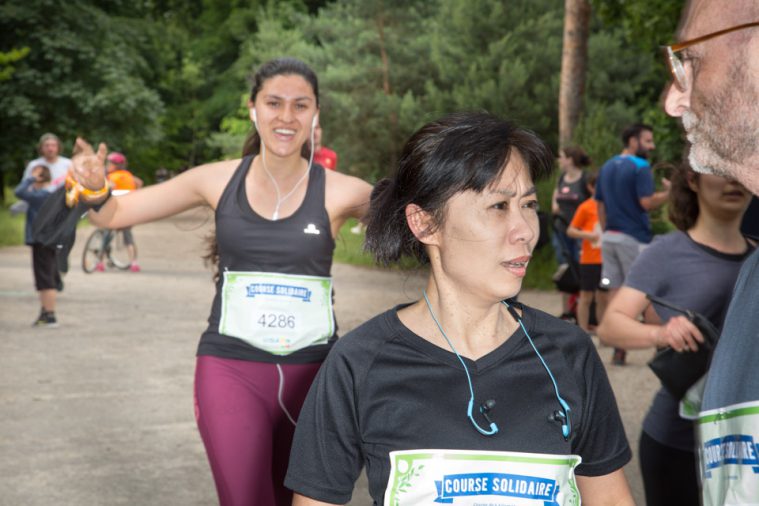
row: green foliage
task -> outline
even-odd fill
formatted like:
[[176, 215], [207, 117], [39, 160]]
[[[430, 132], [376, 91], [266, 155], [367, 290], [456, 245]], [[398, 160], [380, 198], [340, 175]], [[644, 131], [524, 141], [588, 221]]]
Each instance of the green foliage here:
[[[340, 170], [373, 181], [392, 172], [406, 139], [421, 125], [444, 114], [460, 110], [487, 110], [533, 129], [555, 147], [558, 135], [558, 97], [563, 29], [563, 2], [552, 0], [264, 0], [171, 0], [130, 2], [126, 0], [8, 0], [0, 5], [0, 118], [4, 142], [0, 144], [0, 170], [10, 184], [18, 178], [26, 161], [36, 156], [36, 141], [46, 130], [58, 133], [69, 147], [77, 134], [126, 153], [135, 172], [149, 182], [159, 166], [174, 171], [219, 159], [237, 157], [251, 128], [247, 107], [250, 74], [264, 61], [285, 55], [301, 58], [315, 69], [320, 79], [324, 142], [340, 154]], [[573, 142], [586, 148], [597, 167], [622, 148], [619, 134], [626, 124], [641, 120], [654, 125], [658, 161], [678, 161], [684, 143], [677, 123], [663, 113], [658, 101], [667, 75], [656, 46], [672, 40], [683, 0], [591, 0], [593, 8], [589, 46], [589, 67], [584, 108]], [[555, 266], [548, 246], [533, 259], [525, 286], [539, 286]], [[360, 237], [346, 232], [338, 240], [338, 258], [342, 243], [351, 262], [372, 263], [360, 249]], [[539, 202], [548, 210], [555, 178], [538, 184]]]
[[672, 41], [684, 0], [665, 1], [659, 0], [591, 0], [595, 19], [589, 50], [590, 69], [585, 114], [576, 133], [575, 142], [584, 146], [599, 165], [622, 147], [621, 140], [617, 140], [615, 150], [604, 150], [602, 146], [610, 137], [609, 130], [618, 138], [620, 131], [629, 123], [640, 121], [653, 125], [657, 148], [653, 155], [655, 161], [679, 161], [682, 155], [683, 141], [680, 127], [675, 120], [665, 115], [660, 104], [660, 98], [669, 76], [658, 46]]
[[14, 63], [19, 61], [29, 54], [29, 47], [24, 47], [19, 49], [14, 48], [6, 52], [0, 52], [0, 81], [8, 80], [13, 74], [15, 70]]
[[[25, 224], [25, 213], [12, 216], [9, 210], [5, 205], [0, 208], [0, 246], [11, 246], [24, 244]], [[3, 189], [4, 196], [4, 200], [9, 205], [16, 201], [12, 188], [7, 187]]]
[[0, 82], [0, 122], [13, 128], [4, 128], [4, 142], [0, 144], [0, 169], [20, 174], [25, 161], [35, 156], [34, 145], [42, 132], [55, 131], [69, 147], [78, 133], [85, 133], [95, 141], [104, 140], [121, 147], [157, 142], [162, 135], [157, 123], [164, 106], [153, 86], [155, 75], [150, 56], [150, 33], [157, 28], [150, 24], [108, 14], [91, 2], [76, 0], [66, 2], [49, 0], [11, 0], [0, 6], [0, 51], [21, 45], [30, 49], [26, 57], [16, 62], [15, 71], [10, 79]]

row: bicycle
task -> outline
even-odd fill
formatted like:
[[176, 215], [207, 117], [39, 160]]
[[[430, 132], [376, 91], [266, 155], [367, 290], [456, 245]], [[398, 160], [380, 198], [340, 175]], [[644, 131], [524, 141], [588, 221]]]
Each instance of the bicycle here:
[[97, 264], [107, 258], [110, 266], [116, 267], [121, 270], [127, 270], [131, 265], [123, 230], [114, 230], [97, 228], [89, 237], [86, 241], [82, 257], [82, 267], [85, 273], [93, 273]]

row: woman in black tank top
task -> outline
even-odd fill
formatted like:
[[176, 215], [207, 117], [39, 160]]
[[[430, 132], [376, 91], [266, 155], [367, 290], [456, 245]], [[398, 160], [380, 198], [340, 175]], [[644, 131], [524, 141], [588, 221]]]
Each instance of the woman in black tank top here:
[[318, 124], [319, 101], [317, 76], [309, 67], [296, 59], [279, 58], [262, 65], [255, 76], [249, 102], [250, 117], [257, 131], [245, 144], [243, 159], [213, 163], [191, 169], [168, 181], [117, 197], [97, 197], [106, 184], [102, 169], [108, 149], [101, 143], [96, 154], [87, 142], [78, 138], [74, 169], [79, 184], [95, 193], [87, 197], [93, 208], [88, 217], [98, 227], [121, 228], [170, 216], [197, 206], [208, 206], [215, 210], [216, 230], [212, 257], [218, 262], [217, 290], [206, 330], [199, 345], [195, 379], [196, 419], [206, 448], [221, 504], [290, 505], [292, 493], [283, 486], [295, 423], [308, 388], [337, 335], [332, 306], [331, 266], [335, 235], [347, 218], [364, 218], [372, 186], [357, 178], [330, 171], [312, 163], [313, 130]]

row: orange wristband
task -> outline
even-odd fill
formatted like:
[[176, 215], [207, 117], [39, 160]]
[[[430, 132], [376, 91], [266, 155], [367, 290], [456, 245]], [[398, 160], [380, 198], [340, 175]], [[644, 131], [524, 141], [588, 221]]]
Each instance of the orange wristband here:
[[82, 187], [79, 193], [81, 198], [83, 202], [88, 203], [100, 199], [106, 195], [110, 192], [110, 186], [106, 180], [104, 187], [98, 190], [90, 190], [86, 188]]

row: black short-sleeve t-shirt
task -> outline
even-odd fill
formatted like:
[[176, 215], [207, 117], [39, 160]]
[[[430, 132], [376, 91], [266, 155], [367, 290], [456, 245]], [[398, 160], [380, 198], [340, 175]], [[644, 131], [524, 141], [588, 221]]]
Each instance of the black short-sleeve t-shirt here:
[[[575, 469], [576, 475], [599, 476], [611, 473], [630, 461], [631, 454], [608, 379], [590, 338], [577, 327], [532, 308], [524, 307], [522, 321], [556, 380], [560, 393], [570, 406], [571, 436], [565, 441], [558, 422], [548, 419], [559, 407], [552, 382], [521, 328], [495, 350], [476, 361], [464, 359], [470, 372], [478, 404], [489, 398], [497, 401], [490, 417], [501, 429], [493, 436], [483, 436], [472, 426], [466, 415], [470, 389], [458, 356], [431, 343], [410, 331], [397, 317], [399, 306], [375, 317], [338, 341], [320, 370], [299, 417], [285, 485], [298, 493], [325, 502], [343, 504], [350, 500], [355, 481], [365, 465], [369, 483], [369, 491], [376, 504], [382, 504], [390, 472], [390, 451], [436, 448], [440, 449], [500, 451], [581, 455], [582, 463]], [[489, 425], [483, 418], [477, 420], [483, 428]]]

